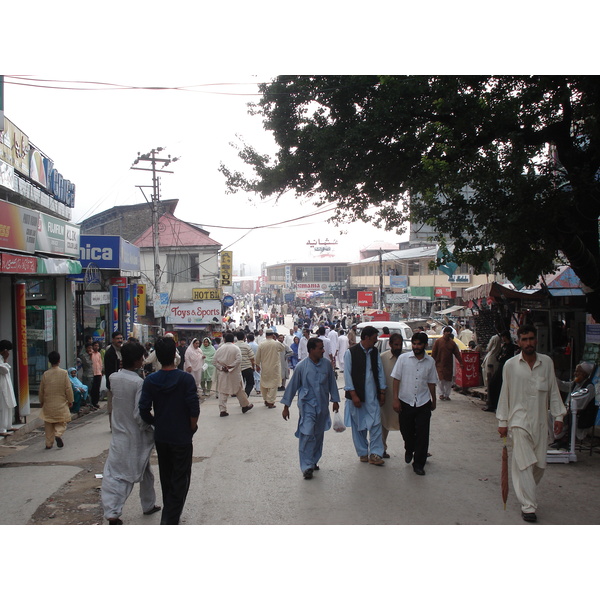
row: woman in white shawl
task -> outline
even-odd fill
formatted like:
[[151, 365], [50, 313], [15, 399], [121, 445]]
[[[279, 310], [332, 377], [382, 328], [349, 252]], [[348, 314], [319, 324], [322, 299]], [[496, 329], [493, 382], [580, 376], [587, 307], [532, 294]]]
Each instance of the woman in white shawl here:
[[205, 358], [204, 355], [200, 349], [200, 342], [196, 337], [188, 347], [185, 354], [185, 367], [187, 372], [192, 374], [196, 382], [199, 395], [202, 399], [204, 393], [201, 387], [201, 383]]

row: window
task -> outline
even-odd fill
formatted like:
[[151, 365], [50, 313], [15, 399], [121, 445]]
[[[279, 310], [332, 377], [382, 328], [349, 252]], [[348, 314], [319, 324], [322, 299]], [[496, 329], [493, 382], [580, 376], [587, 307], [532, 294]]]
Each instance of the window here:
[[349, 268], [347, 267], [341, 267], [337, 266], [335, 267], [334, 268], [334, 281], [337, 282], [342, 282], [346, 280], [348, 278], [349, 274]]
[[178, 283], [199, 281], [199, 260], [198, 255], [182, 254], [167, 254], [167, 283]]

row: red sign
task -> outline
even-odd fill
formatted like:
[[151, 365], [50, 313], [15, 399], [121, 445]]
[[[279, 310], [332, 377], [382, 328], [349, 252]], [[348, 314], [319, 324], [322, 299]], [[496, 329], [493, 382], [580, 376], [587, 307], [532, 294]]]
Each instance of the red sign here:
[[29, 390], [27, 329], [26, 306], [26, 283], [16, 283], [15, 288], [16, 326], [16, 343], [17, 351], [15, 356], [17, 364], [19, 416], [26, 416], [31, 414]]
[[0, 253], [0, 272], [5, 273], [20, 273], [33, 274], [37, 273], [37, 257], [15, 255], [4, 253]]
[[127, 277], [116, 277], [110, 279], [110, 283], [112, 286], [116, 286], [120, 288], [127, 288], [128, 286], [128, 281]]
[[481, 376], [480, 355], [478, 352], [468, 351], [460, 351], [464, 366], [462, 368], [455, 358], [455, 379], [456, 385], [462, 388], [477, 387], [481, 384]]
[[372, 306], [374, 301], [374, 293], [371, 291], [358, 291], [357, 294], [357, 302], [359, 306]]

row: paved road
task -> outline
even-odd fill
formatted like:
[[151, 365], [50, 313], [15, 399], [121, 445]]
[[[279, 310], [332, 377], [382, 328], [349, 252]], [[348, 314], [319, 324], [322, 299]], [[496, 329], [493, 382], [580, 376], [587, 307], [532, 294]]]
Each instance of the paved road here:
[[[500, 498], [500, 457], [502, 446], [497, 434], [495, 415], [481, 411], [482, 402], [472, 397], [453, 393], [451, 402], [441, 403], [433, 415], [430, 453], [426, 477], [418, 477], [404, 462], [400, 432], [389, 433], [390, 458], [382, 468], [358, 462], [349, 432], [326, 432], [321, 469], [310, 482], [303, 479], [299, 467], [295, 432], [297, 410], [294, 402], [290, 422], [281, 418], [281, 405], [269, 411], [258, 396], [253, 396], [255, 408], [243, 416], [235, 399], [230, 399], [230, 417], [220, 419], [216, 398], [209, 398], [202, 406], [198, 433], [195, 437], [192, 483], [182, 520], [184, 524], [280, 524], [396, 525], [415, 524], [523, 524], [518, 504], [511, 489], [506, 512]], [[101, 473], [110, 439], [107, 416], [101, 411], [72, 422], [64, 436], [65, 448], [46, 451], [41, 428], [0, 447], [0, 524], [59, 523], [102, 524], [97, 473]], [[600, 454], [580, 453], [578, 463], [549, 465], [539, 488], [539, 522], [543, 524], [600, 524]], [[123, 518], [127, 524], [159, 524], [159, 515], [142, 516], [136, 488], [125, 506]], [[161, 490], [156, 476], [157, 496]]]

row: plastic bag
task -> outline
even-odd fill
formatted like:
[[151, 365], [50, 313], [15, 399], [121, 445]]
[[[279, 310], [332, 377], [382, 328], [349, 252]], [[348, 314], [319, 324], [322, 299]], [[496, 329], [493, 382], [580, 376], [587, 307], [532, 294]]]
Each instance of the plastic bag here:
[[333, 425], [333, 427], [334, 431], [338, 432], [342, 432], [346, 430], [346, 427], [343, 422], [342, 418], [339, 413], [340, 412], [334, 412]]

